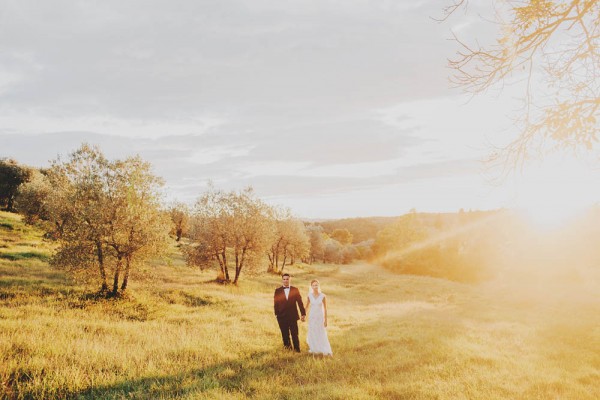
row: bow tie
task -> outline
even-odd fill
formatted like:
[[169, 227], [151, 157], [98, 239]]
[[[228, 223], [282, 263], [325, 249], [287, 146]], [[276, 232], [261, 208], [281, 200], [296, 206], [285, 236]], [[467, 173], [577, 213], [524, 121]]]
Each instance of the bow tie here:
[[288, 287], [283, 287], [284, 291], [286, 289], [290, 289], [289, 285]]

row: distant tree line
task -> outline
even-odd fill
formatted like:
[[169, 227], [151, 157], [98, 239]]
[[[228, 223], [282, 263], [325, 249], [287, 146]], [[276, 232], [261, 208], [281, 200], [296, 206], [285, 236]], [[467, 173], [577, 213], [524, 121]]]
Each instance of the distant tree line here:
[[238, 284], [243, 270], [254, 272], [264, 267], [267, 272], [282, 274], [285, 268], [298, 262], [348, 263], [357, 258], [363, 248], [352, 244], [352, 234], [346, 229], [337, 229], [327, 235], [321, 226], [307, 225], [292, 214], [291, 210], [269, 205], [255, 195], [252, 188], [228, 192], [211, 187], [199, 197], [192, 208], [178, 201], [165, 208], [160, 192], [163, 181], [152, 173], [150, 164], [137, 157], [112, 161], [107, 159], [99, 148], [84, 144], [64, 160], [57, 158], [48, 168], [38, 169], [22, 165], [13, 160], [0, 160], [1, 203], [6, 210], [21, 212], [26, 222], [40, 225], [59, 246], [50, 263], [66, 270], [83, 280], [97, 281], [102, 292], [114, 296], [126, 291], [132, 272], [144, 270], [144, 262], [165, 252], [173, 241], [168, 239], [170, 235], [183, 251], [190, 266], [217, 269], [217, 281]]
[[278, 274], [283, 273], [286, 267], [300, 261], [307, 263], [319, 262], [328, 263], [349, 263], [368, 252], [368, 248], [352, 245], [352, 235], [346, 230], [337, 230], [330, 235], [326, 234], [320, 225], [306, 224], [294, 216], [289, 209], [269, 205], [257, 197], [251, 188], [238, 191], [223, 191], [212, 187], [199, 198], [189, 214], [189, 231], [187, 235], [190, 243], [183, 247], [187, 257], [188, 264], [202, 268], [217, 268], [217, 281], [237, 284], [242, 270], [258, 271], [264, 263], [266, 254], [267, 272]]
[[183, 251], [189, 266], [215, 270], [218, 282], [237, 284], [244, 271], [280, 274], [296, 262], [315, 263], [347, 264], [357, 260], [367, 260], [379, 263], [393, 272], [424, 275], [464, 281], [483, 280], [487, 273], [486, 264], [506, 238], [501, 235], [503, 229], [493, 221], [497, 212], [462, 212], [451, 214], [425, 214], [414, 211], [401, 217], [357, 218], [316, 222], [303, 222], [292, 214], [291, 210], [265, 203], [249, 188], [237, 191], [226, 191], [210, 186], [191, 207], [179, 201], [165, 207], [161, 194], [162, 180], [152, 173], [150, 164], [137, 157], [109, 161], [98, 148], [84, 144], [64, 160], [57, 159], [46, 169], [31, 168], [6, 159], [0, 161], [0, 203], [6, 210], [16, 210], [23, 215], [26, 222], [38, 224], [44, 228], [48, 237], [58, 241], [57, 251], [50, 262], [55, 266], [68, 269], [77, 277], [98, 282], [101, 291], [114, 296], [126, 290], [132, 273], [148, 271], [145, 261], [162, 254], [175, 244]]
[[411, 212], [398, 218], [396, 222], [378, 233], [372, 248], [376, 262], [395, 272], [405, 274], [425, 275], [459, 281], [472, 282], [484, 280], [491, 276], [491, 264], [497, 260], [504, 251], [514, 229], [512, 225], [513, 221], [503, 210], [466, 212], [462, 211], [458, 213], [432, 214]]
[[325, 220], [314, 223], [323, 227], [324, 231], [330, 235], [337, 230], [346, 230], [352, 235], [352, 239], [351, 243], [356, 244], [373, 240], [376, 237], [377, 233], [387, 226], [395, 222], [398, 217], [360, 217], [356, 218], [348, 218], [332, 220]]
[[310, 250], [308, 263], [317, 262], [340, 264], [348, 264], [359, 259], [368, 260], [371, 256], [371, 252], [370, 248], [372, 241], [366, 241], [355, 244], [353, 242], [353, 235], [346, 229], [335, 229], [331, 232], [327, 233], [321, 223], [312, 223], [307, 226], [308, 233], [310, 240]]

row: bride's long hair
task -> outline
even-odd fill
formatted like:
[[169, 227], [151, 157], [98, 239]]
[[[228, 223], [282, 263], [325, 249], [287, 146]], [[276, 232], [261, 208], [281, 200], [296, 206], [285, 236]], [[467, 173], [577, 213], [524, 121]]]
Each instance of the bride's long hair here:
[[316, 279], [312, 279], [309, 286], [309, 293], [313, 293], [313, 291], [312, 284], [316, 282], [319, 286], [318, 287], [318, 293], [319, 293], [323, 292], [321, 291], [320, 282]]

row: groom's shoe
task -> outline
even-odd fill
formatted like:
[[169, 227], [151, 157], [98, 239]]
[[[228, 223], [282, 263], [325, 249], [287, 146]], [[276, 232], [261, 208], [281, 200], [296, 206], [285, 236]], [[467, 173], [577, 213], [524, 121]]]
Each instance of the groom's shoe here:
[[295, 352], [300, 353], [301, 352], [300, 349], [294, 349]]

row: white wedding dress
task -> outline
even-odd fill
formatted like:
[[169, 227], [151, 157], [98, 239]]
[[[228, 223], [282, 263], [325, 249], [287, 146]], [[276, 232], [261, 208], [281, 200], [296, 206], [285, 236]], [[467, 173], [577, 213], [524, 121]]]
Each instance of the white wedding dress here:
[[324, 326], [324, 319], [323, 298], [326, 296], [322, 293], [315, 297], [311, 291], [308, 295], [310, 302], [310, 306], [308, 318], [308, 326], [307, 341], [309, 348], [309, 353], [317, 354], [332, 355], [331, 347], [328, 338], [326, 329]]

